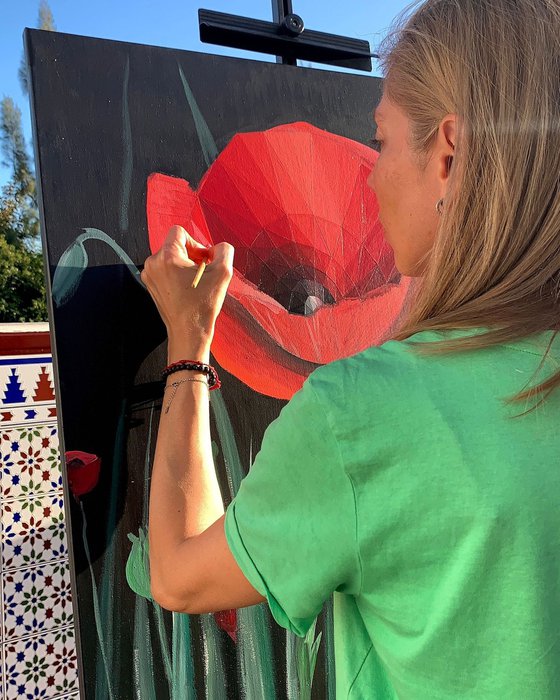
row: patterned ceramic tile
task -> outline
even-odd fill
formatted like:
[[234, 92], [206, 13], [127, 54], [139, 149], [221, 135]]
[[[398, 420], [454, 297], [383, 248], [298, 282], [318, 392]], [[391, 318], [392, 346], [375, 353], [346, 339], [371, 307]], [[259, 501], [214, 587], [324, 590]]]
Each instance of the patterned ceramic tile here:
[[14, 501], [5, 501], [1, 504], [2, 510], [1, 514], [2, 568], [4, 572], [9, 569], [16, 569], [67, 557], [67, 543], [62, 494], [62, 492], [34, 496], [30, 495], [26, 499]]
[[22, 637], [58, 627], [62, 627], [72, 623], [72, 609], [70, 576], [68, 562], [64, 561], [37, 567], [3, 573], [3, 602], [4, 636], [5, 640]]
[[68, 628], [51, 632], [41, 636], [5, 643], [4, 648], [5, 700], [27, 698], [51, 698], [76, 690], [78, 685], [76, 652], [73, 628]]
[[63, 503], [62, 478], [57, 430], [52, 360], [50, 356], [0, 357], [0, 700], [16, 698], [55, 698], [59, 700], [79, 700], [74, 632], [71, 627], [73, 620], [70, 579]]
[[0, 431], [0, 454], [2, 467], [1, 480], [1, 495], [3, 499], [25, 497], [32, 493], [43, 493], [62, 488], [62, 478], [59, 448], [59, 443], [56, 424], [35, 426], [24, 426], [17, 428], [4, 429]]

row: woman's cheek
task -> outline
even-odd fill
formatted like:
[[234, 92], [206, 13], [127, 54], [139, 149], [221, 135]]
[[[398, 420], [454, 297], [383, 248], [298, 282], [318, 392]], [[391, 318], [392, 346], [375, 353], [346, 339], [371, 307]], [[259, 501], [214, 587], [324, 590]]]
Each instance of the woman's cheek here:
[[367, 184], [373, 191], [376, 195], [376, 179], [375, 175], [377, 167], [377, 164], [375, 164], [370, 173], [367, 179]]
[[371, 172], [367, 181], [367, 183], [374, 193], [376, 197], [379, 209], [379, 218], [382, 219], [386, 202], [383, 171], [383, 165], [379, 163], [380, 159], [379, 157]]

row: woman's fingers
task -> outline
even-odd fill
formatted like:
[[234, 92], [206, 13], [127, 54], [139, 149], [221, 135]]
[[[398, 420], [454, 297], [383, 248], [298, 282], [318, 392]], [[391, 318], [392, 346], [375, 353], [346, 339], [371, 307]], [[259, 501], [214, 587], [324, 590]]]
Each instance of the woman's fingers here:
[[203, 261], [208, 265], [208, 272], [220, 273], [220, 277], [229, 280], [233, 273], [233, 266], [234, 248], [229, 243], [223, 242], [209, 248], [199, 243], [180, 225], [174, 225], [170, 229], [159, 251], [146, 260], [141, 278], [145, 284], [148, 276], [152, 277], [156, 269], [161, 267], [166, 268], [192, 268], [194, 273]]
[[187, 259], [199, 265], [203, 261], [207, 262], [209, 255], [209, 249], [197, 241], [180, 225], [173, 225], [170, 229], [162, 246], [162, 250], [176, 253], [185, 263]]
[[233, 273], [233, 264], [234, 248], [229, 243], [223, 242], [209, 248], [196, 241], [183, 227], [176, 225], [171, 228], [162, 247], [172, 255], [179, 255], [180, 260], [187, 263], [186, 267], [191, 267], [193, 263], [198, 266], [203, 262], [208, 265], [208, 271], [222, 272], [224, 277], [230, 278]]
[[[160, 250], [146, 260], [141, 275], [141, 279], [152, 297], [169, 332], [176, 328], [189, 329], [193, 334], [202, 333], [205, 338], [211, 337], [216, 318], [220, 311], [233, 273], [233, 263], [234, 249], [230, 244], [224, 242], [208, 248], [197, 242], [182, 226], [172, 226]], [[207, 271], [203, 270], [196, 290], [191, 286], [202, 262], [207, 263]]]
[[230, 243], [222, 242], [210, 249], [211, 255], [211, 261], [208, 267], [209, 270], [214, 269], [223, 273], [224, 276], [231, 278], [233, 271], [234, 248]]
[[186, 231], [182, 226], [178, 225], [173, 225], [169, 230], [167, 235], [163, 243], [162, 247], [172, 247], [176, 244], [184, 249], [186, 247], [187, 237], [188, 235]]

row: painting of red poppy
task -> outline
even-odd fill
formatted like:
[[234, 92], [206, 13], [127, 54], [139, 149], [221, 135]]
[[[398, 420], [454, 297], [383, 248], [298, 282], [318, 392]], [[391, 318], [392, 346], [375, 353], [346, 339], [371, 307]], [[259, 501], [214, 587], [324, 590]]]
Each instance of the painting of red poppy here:
[[367, 145], [374, 132], [372, 113], [381, 93], [380, 79], [52, 33], [29, 31], [26, 36], [41, 200], [41, 224], [46, 262], [62, 453], [95, 456], [95, 471], [69, 459], [65, 482], [68, 493], [72, 572], [83, 698], [245, 698], [249, 700], [334, 697], [332, 610], [328, 602], [306, 639], [298, 639], [275, 624], [265, 605], [208, 615], [192, 616], [167, 613], [150, 598], [147, 522], [149, 484], [162, 397], [161, 371], [166, 362], [165, 327], [140, 280], [139, 267], [159, 247], [171, 224], [181, 224], [202, 243], [231, 242], [235, 247], [235, 273], [217, 327], [212, 352], [223, 384], [211, 400], [212, 437], [217, 478], [227, 506], [250, 467], [267, 427], [314, 368], [383, 341], [401, 312], [408, 290], [408, 280], [399, 276], [378, 220], [377, 202], [366, 181], [378, 155]]
[[383, 238], [375, 196], [366, 183], [378, 153], [358, 142], [330, 133], [302, 121], [262, 131], [236, 134], [205, 174], [195, 191], [187, 181], [156, 172], [147, 179], [147, 218], [151, 253], [158, 251], [171, 225], [179, 223], [205, 245], [226, 241], [235, 245], [235, 270], [223, 311], [216, 325], [213, 353], [220, 365], [260, 393], [282, 399], [289, 399], [315, 367], [356, 353], [384, 339], [401, 310], [409, 284], [395, 269], [392, 251]]

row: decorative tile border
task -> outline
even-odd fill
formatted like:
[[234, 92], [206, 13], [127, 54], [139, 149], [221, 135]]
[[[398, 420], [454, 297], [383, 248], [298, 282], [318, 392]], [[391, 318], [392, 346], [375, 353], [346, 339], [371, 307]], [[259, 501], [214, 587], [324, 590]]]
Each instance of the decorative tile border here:
[[52, 421], [56, 417], [56, 413], [52, 361], [50, 356], [37, 356], [35, 357], [0, 357], [0, 426], [8, 426]]
[[50, 405], [37, 405], [25, 407], [4, 407], [0, 408], [0, 428], [8, 427], [40, 424], [51, 421], [57, 416], [57, 409], [54, 404]]
[[23, 405], [45, 402], [55, 403], [52, 360], [49, 356], [38, 356], [36, 357], [0, 357], [0, 406]]

